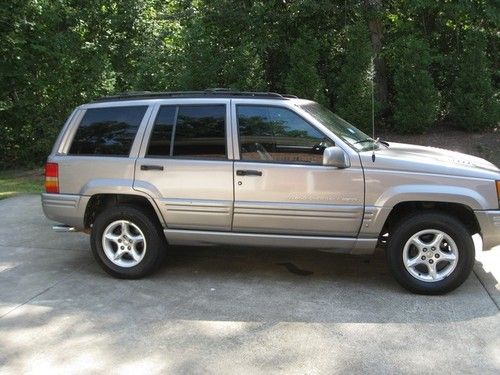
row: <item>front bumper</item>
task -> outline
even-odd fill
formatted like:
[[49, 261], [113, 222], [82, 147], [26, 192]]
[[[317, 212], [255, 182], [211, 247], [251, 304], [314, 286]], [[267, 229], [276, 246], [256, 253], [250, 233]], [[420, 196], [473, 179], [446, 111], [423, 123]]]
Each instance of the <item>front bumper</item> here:
[[41, 198], [42, 202], [42, 206], [45, 216], [49, 219], [79, 229], [84, 229], [84, 217], [87, 204], [90, 197], [77, 195], [61, 194], [55, 194], [43, 193]]
[[475, 211], [475, 214], [480, 227], [483, 244], [483, 249], [488, 250], [496, 246], [500, 245], [500, 210], [489, 210], [485, 211]]

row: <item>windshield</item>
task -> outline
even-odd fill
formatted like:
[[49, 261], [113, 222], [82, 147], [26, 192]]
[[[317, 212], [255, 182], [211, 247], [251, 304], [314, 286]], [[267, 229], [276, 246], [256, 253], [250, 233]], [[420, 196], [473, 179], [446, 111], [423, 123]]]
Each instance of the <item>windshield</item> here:
[[378, 144], [370, 137], [340, 117], [324, 107], [317, 103], [311, 102], [298, 106], [311, 114], [316, 119], [339, 137], [358, 151], [365, 151], [379, 148]]

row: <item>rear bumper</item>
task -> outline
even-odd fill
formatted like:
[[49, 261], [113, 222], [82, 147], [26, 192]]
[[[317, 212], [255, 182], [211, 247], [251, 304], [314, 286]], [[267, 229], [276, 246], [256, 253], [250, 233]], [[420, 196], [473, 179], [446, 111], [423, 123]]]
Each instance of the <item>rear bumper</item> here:
[[43, 193], [41, 197], [42, 203], [42, 208], [45, 215], [48, 219], [74, 227], [78, 229], [84, 229], [84, 217], [89, 197], [77, 195]]
[[475, 211], [476, 217], [480, 226], [481, 234], [483, 242], [483, 249], [488, 250], [496, 246], [500, 245], [500, 210], [489, 210], [487, 211]]

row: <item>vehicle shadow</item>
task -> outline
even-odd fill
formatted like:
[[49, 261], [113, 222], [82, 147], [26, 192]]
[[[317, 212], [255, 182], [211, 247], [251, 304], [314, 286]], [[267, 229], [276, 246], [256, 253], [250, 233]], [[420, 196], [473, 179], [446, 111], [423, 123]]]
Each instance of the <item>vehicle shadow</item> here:
[[379, 250], [372, 256], [363, 257], [328, 253], [311, 250], [286, 250], [228, 247], [177, 247], [172, 250], [167, 263], [150, 281], [163, 283], [168, 290], [171, 283], [191, 284], [189, 304], [177, 306], [176, 312], [184, 319], [207, 319], [206, 312], [213, 319], [317, 322], [402, 323], [428, 322], [429, 313], [439, 316], [439, 321], [463, 321], [499, 312], [474, 274], [458, 289], [444, 296], [426, 296], [413, 294], [400, 287], [391, 276], [386, 264], [383, 251]]
[[495, 276], [492, 272], [488, 272], [482, 261], [476, 260], [474, 267], [474, 272], [480, 282], [500, 312], [500, 289], [498, 288], [499, 284], [499, 280], [497, 280]]

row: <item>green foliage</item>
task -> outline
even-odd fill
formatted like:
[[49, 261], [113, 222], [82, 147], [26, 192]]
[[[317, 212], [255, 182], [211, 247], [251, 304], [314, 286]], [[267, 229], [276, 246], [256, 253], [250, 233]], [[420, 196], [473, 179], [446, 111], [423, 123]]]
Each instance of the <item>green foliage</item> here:
[[371, 86], [366, 73], [374, 50], [378, 55], [377, 65], [389, 67], [387, 74], [377, 75], [376, 93], [387, 87], [391, 111], [379, 112], [378, 124], [392, 121], [399, 132], [423, 132], [438, 119], [438, 97], [442, 113], [458, 125], [469, 130], [488, 129], [498, 121], [498, 62], [497, 55], [498, 6], [491, 1], [397, 0], [392, 1], [334, 2], [327, 0], [277, 1], [187, 0], [56, 0], [9, 0], [0, 6], [0, 169], [42, 163], [66, 118], [75, 106], [104, 95], [131, 90], [193, 90], [214, 87], [285, 92], [316, 100], [333, 108], [348, 120], [365, 130], [369, 130], [371, 113]]
[[319, 74], [317, 66], [319, 61], [319, 45], [318, 41], [305, 32], [301, 37], [297, 39], [291, 47], [289, 52], [290, 68], [285, 83], [285, 88], [288, 93], [307, 99], [315, 100], [323, 104], [327, 102], [324, 89], [324, 84]]
[[439, 104], [439, 96], [430, 73], [431, 56], [429, 47], [426, 41], [412, 33], [398, 39], [391, 47], [392, 52], [391, 61], [394, 83], [394, 94], [392, 103], [394, 124], [401, 133], [422, 133], [429, 129], [437, 119]]
[[492, 85], [492, 76], [488, 60], [485, 53], [486, 47], [486, 41], [482, 36], [472, 32], [468, 32], [464, 40], [462, 48], [457, 51], [456, 61], [458, 62], [456, 76], [451, 89], [450, 104], [450, 118], [461, 128], [468, 131], [472, 131], [483, 130], [493, 126], [500, 120], [500, 106], [497, 98], [495, 98], [494, 91]]
[[252, 9], [244, 2], [222, 1], [207, 1], [203, 9], [195, 8], [195, 15], [186, 21], [183, 37], [184, 50], [179, 57], [180, 67], [182, 72], [179, 78], [179, 84], [182, 89], [190, 90], [205, 89], [211, 87], [226, 87], [244, 90], [263, 90], [265, 86], [263, 79], [263, 69], [253, 36], [253, 27], [247, 15]]
[[337, 90], [337, 98], [335, 109], [338, 114], [362, 130], [367, 131], [371, 130], [372, 106], [372, 78], [370, 75], [371, 61], [373, 54], [370, 42], [368, 29], [365, 22], [359, 21], [351, 26], [346, 28], [345, 35], [344, 59], [340, 73], [337, 78], [338, 85]]
[[63, 122], [73, 107], [111, 90], [109, 79], [114, 75], [107, 55], [101, 53], [101, 48], [95, 41], [98, 37], [83, 26], [89, 21], [89, 15], [86, 8], [76, 10], [70, 6], [70, 2], [30, 1], [15, 0], [0, 8], [0, 85], [2, 89], [0, 93], [0, 168], [11, 168], [17, 165], [28, 165], [42, 161], [46, 156]]

